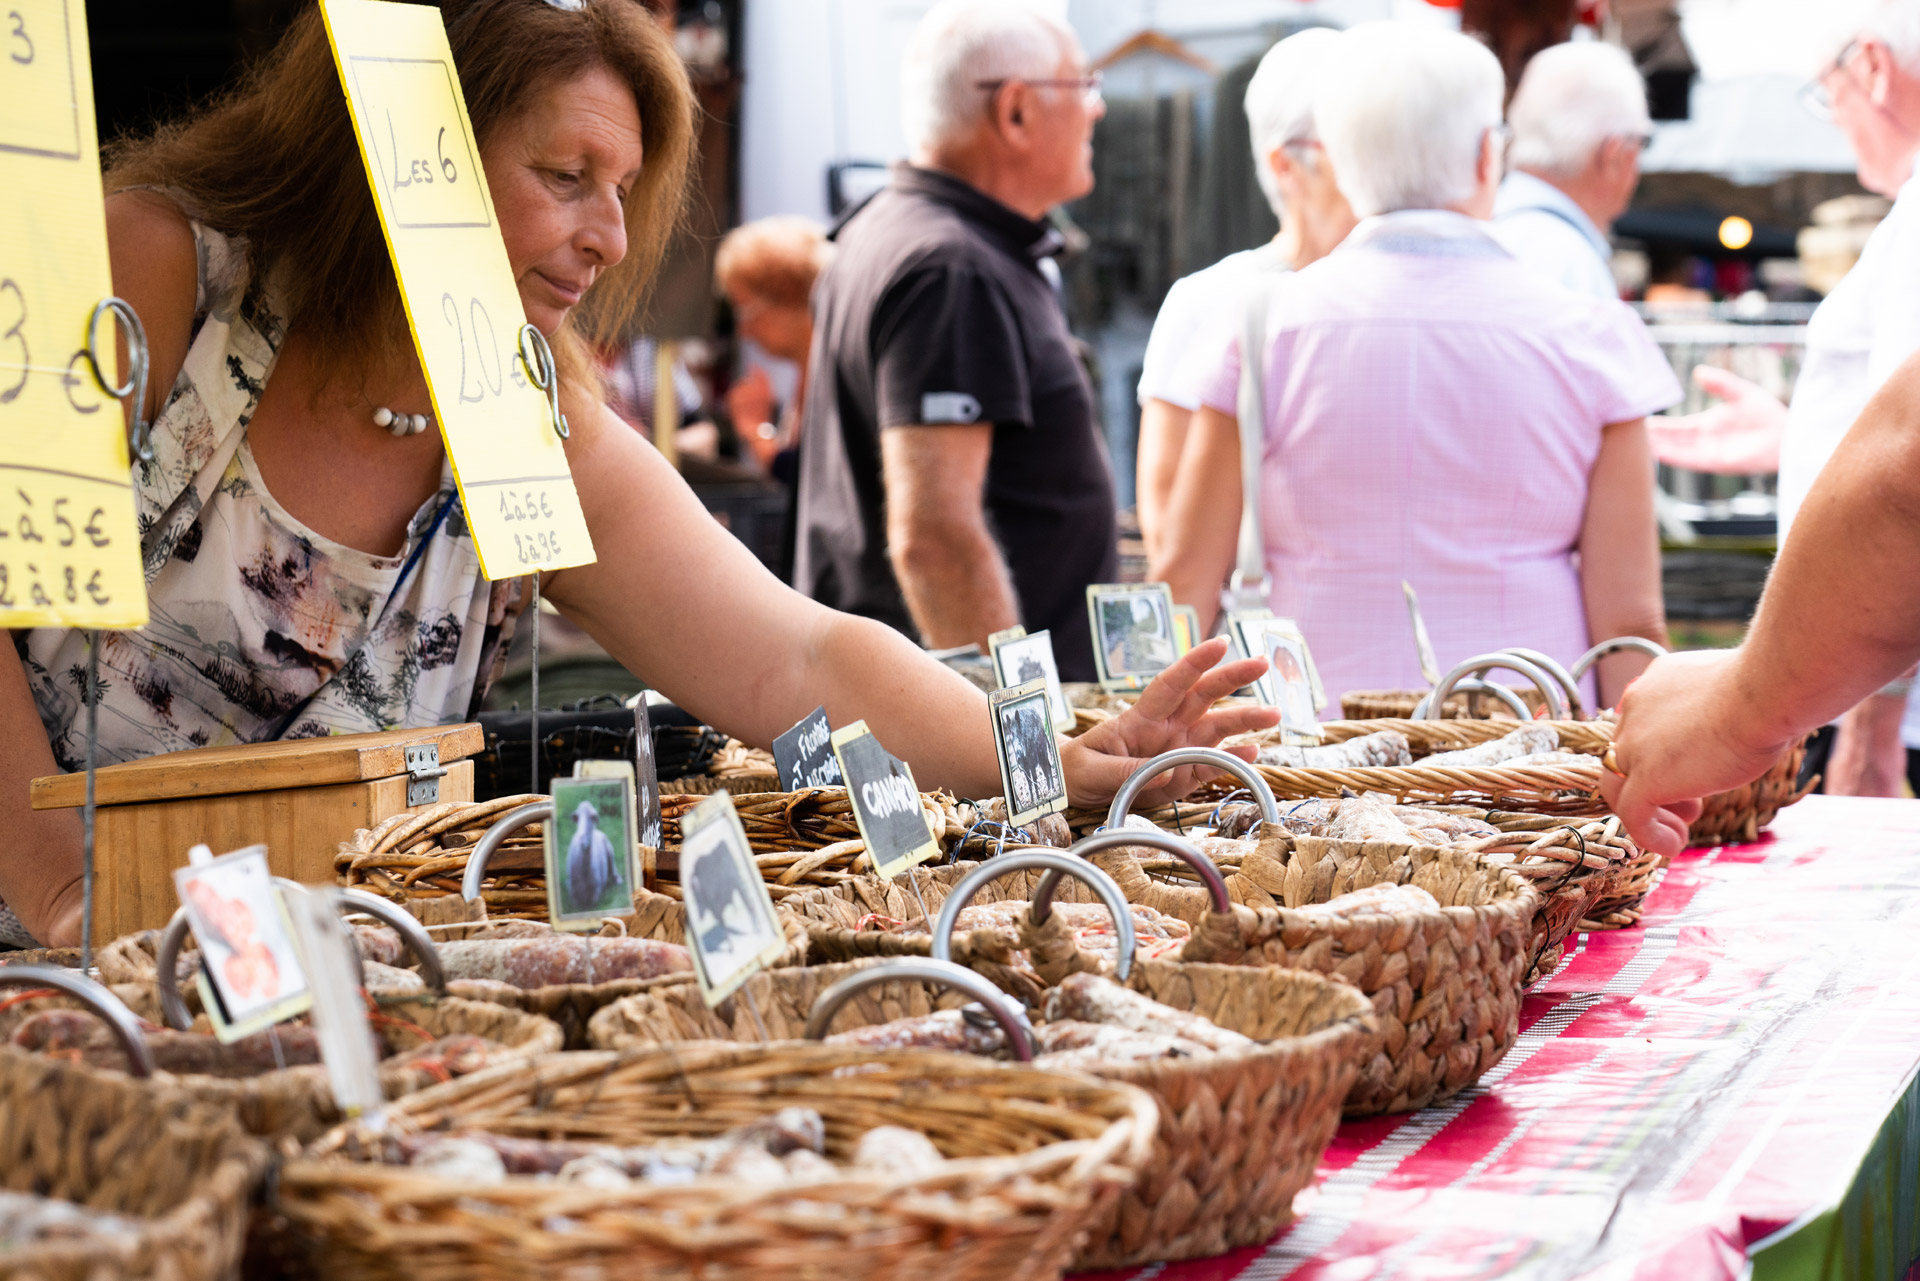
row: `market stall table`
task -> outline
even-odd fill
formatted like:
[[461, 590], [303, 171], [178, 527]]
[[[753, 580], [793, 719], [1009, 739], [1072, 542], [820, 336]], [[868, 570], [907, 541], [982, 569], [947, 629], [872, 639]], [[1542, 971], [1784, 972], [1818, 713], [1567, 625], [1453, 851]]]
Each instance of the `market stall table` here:
[[1318, 1186], [1300, 1195], [1300, 1219], [1266, 1246], [1207, 1260], [1097, 1274], [1104, 1281], [1357, 1281], [1361, 1278], [1775, 1278], [1905, 1277], [1920, 1251], [1920, 831], [1920, 803], [1815, 796], [1783, 812], [1757, 844], [1690, 850], [1674, 860], [1636, 929], [1575, 937], [1560, 968], [1527, 994], [1516, 1046], [1478, 1085], [1443, 1106], [1343, 1125], [1322, 1164]]

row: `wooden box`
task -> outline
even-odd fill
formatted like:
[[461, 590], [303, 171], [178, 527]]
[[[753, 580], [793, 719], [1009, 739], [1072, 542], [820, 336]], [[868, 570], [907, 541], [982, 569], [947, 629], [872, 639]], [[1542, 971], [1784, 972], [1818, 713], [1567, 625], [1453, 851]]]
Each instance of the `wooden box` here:
[[[482, 729], [477, 723], [450, 726], [190, 750], [108, 766], [95, 771], [96, 855], [94, 938], [98, 942], [165, 925], [178, 905], [171, 871], [186, 864], [188, 847], [203, 842], [219, 854], [254, 843], [266, 843], [273, 872], [304, 883], [334, 882], [333, 860], [338, 841], [393, 814], [446, 801], [472, 801], [472, 756], [484, 748]], [[79, 808], [85, 801], [85, 775], [76, 773], [34, 779], [30, 800], [34, 809]]]

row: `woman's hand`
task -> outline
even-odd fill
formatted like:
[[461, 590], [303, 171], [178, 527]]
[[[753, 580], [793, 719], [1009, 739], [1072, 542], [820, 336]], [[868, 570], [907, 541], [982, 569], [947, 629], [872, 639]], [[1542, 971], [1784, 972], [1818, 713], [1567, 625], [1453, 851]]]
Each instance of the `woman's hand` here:
[[[1268, 669], [1266, 659], [1254, 658], [1222, 663], [1229, 647], [1224, 636], [1199, 645], [1154, 679], [1132, 708], [1075, 739], [1063, 741], [1061, 753], [1071, 803], [1085, 808], [1108, 802], [1126, 779], [1148, 759], [1176, 748], [1216, 745], [1231, 735], [1274, 727], [1280, 718], [1276, 708], [1249, 706], [1212, 710], [1213, 702], [1264, 675]], [[1205, 770], [1187, 766], [1169, 773], [1164, 784], [1141, 794], [1141, 805], [1159, 804], [1185, 795], [1197, 786]], [[1250, 762], [1255, 748], [1226, 749]]]
[[1704, 651], [1672, 654], [1658, 659], [1628, 687], [1621, 701], [1613, 748], [1614, 771], [1603, 772], [1601, 786], [1607, 801], [1642, 847], [1672, 856], [1685, 847], [1687, 825], [1701, 813], [1701, 798], [1745, 784], [1764, 773], [1779, 757], [1785, 744], [1763, 742], [1753, 726], [1755, 702], [1740, 689], [1739, 651]]
[[15, 910], [23, 926], [42, 946], [50, 948], [75, 947], [80, 944], [84, 915], [83, 882], [78, 877], [49, 897], [39, 912]]

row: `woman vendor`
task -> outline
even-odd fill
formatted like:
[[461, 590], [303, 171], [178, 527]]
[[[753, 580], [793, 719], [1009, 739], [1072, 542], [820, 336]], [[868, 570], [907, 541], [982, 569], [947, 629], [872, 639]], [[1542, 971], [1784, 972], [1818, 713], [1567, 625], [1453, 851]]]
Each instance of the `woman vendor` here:
[[[271, 54], [226, 98], [111, 155], [106, 179], [113, 286], [142, 316], [152, 349], [153, 460], [134, 471], [152, 623], [142, 631], [101, 634], [98, 745], [102, 764], [185, 748], [463, 721], [477, 709], [526, 590], [482, 578], [413, 346], [319, 13], [309, 7]], [[670, 41], [636, 0], [446, 0], [440, 4], [524, 311], [553, 345], [572, 431], [566, 450], [600, 560], [543, 576], [542, 593], [626, 666], [702, 719], [763, 745], [822, 702], [836, 725], [860, 718], [928, 784], [980, 796], [1000, 790], [984, 696], [884, 624], [827, 611], [780, 584], [706, 512], [670, 466], [602, 404], [586, 346], [621, 329], [636, 308], [681, 206], [696, 107]], [[16, 632], [17, 661], [0, 662], [0, 774], [15, 835], [0, 860], [12, 942], [71, 943], [80, 926], [80, 829], [74, 810], [30, 810], [28, 780], [81, 765], [87, 637], [74, 630]], [[1273, 723], [1267, 709], [1207, 710], [1213, 700], [1263, 671], [1261, 660], [1222, 664], [1224, 641], [1198, 647], [1154, 684], [1135, 710], [1062, 747], [1071, 797], [1082, 805], [1107, 798], [1142, 757]]]

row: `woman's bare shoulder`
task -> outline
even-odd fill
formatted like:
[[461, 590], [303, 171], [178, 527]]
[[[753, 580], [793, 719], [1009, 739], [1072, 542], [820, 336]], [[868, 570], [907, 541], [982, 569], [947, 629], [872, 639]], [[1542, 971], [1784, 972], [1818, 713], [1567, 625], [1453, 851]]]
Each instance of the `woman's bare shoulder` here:
[[193, 228], [185, 213], [163, 194], [147, 190], [117, 192], [106, 200], [106, 222], [114, 292], [133, 306], [147, 334], [151, 356], [149, 413], [163, 402], [183, 363], [191, 339], [198, 283], [198, 255]]

